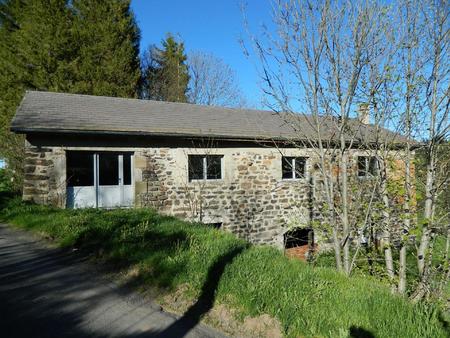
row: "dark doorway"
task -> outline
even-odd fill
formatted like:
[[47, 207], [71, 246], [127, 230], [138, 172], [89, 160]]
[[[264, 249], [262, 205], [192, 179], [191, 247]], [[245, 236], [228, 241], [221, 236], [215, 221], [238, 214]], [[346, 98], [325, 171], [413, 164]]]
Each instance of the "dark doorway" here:
[[284, 233], [284, 244], [285, 252], [286, 256], [296, 258], [303, 260], [307, 260], [311, 258], [315, 248], [314, 241], [314, 231], [310, 228], [297, 228]]
[[314, 233], [312, 229], [308, 228], [297, 228], [287, 232], [284, 234], [284, 238], [285, 248], [287, 249], [310, 244], [310, 245], [314, 245]]

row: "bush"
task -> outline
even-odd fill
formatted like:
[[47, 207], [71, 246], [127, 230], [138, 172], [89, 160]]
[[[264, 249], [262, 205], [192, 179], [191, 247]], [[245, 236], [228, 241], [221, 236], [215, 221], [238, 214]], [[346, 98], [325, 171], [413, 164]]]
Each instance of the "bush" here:
[[13, 185], [11, 179], [11, 178], [8, 174], [6, 169], [2, 168], [0, 168], [0, 193], [12, 193], [13, 191]]
[[125, 210], [62, 210], [22, 203], [16, 199], [3, 201], [0, 213], [0, 219], [30, 229], [48, 234], [63, 246], [76, 247], [90, 254], [95, 253], [103, 259], [120, 267], [139, 266], [140, 273], [137, 281], [140, 285], [158, 287], [170, 292], [182, 285], [188, 285], [188, 292], [207, 301], [224, 303], [235, 308], [242, 316], [268, 314], [279, 319], [287, 336], [294, 337], [302, 336], [345, 337], [371, 333], [377, 337], [445, 337], [448, 333], [440, 322], [438, 310], [431, 306], [422, 304], [414, 305], [399, 296], [393, 296], [385, 286], [372, 279], [359, 277], [348, 278], [328, 267], [311, 267], [299, 261], [286, 259], [277, 249], [266, 246], [252, 246], [230, 234], [198, 224], [186, 222], [145, 209]]

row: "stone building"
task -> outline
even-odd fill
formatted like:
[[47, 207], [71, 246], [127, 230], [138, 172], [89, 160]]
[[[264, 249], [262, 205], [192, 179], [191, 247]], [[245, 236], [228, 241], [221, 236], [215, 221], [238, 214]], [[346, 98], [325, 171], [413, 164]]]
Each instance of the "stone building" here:
[[[313, 149], [290, 142], [299, 138], [299, 127], [305, 138], [314, 139], [314, 133], [305, 117], [300, 115], [294, 123], [287, 123], [287, 119], [268, 111], [246, 110], [201, 106], [191, 104], [30, 91], [25, 96], [12, 123], [12, 131], [26, 135], [26, 152], [23, 194], [24, 200], [70, 208], [93, 207], [152, 207], [164, 213], [201, 222], [230, 231], [255, 243], [270, 243], [280, 246], [285, 243], [287, 228], [310, 229], [311, 219], [320, 219], [322, 191], [320, 177], [317, 173], [318, 154]], [[350, 154], [351, 167], [362, 176], [371, 170], [371, 159], [362, 147], [355, 147]], [[354, 120], [354, 132], [365, 139], [373, 132], [373, 126]], [[334, 134], [330, 123], [325, 129], [325, 133]], [[396, 137], [393, 133], [383, 131], [385, 137]], [[303, 232], [304, 242], [311, 232]]]

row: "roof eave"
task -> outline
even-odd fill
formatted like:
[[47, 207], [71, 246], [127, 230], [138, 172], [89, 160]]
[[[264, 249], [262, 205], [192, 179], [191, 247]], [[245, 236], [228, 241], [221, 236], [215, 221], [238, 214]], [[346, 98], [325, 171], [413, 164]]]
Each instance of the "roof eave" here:
[[[279, 142], [284, 143], [289, 142], [293, 143], [302, 142], [300, 139], [296, 140], [292, 138], [280, 137], [259, 136], [255, 137], [234, 135], [206, 134], [186, 133], [155, 132], [143, 131], [131, 131], [109, 130], [77, 129], [49, 128], [30, 128], [15, 126], [11, 126], [10, 130], [15, 133], [20, 134], [48, 134], [50, 133], [65, 134], [101, 135], [108, 135], [137, 136], [189, 138], [200, 138], [204, 139], [207, 138], [228, 141], [226, 140], [235, 141], [258, 142]], [[403, 148], [406, 146], [406, 142], [395, 142], [390, 145], [396, 148]], [[420, 147], [418, 144], [411, 144], [411, 149], [416, 149]], [[360, 143], [352, 141], [355, 145]], [[377, 144], [371, 143], [369, 145], [373, 146]]]
[[288, 139], [280, 137], [259, 136], [255, 137], [250, 137], [235, 135], [207, 134], [183, 133], [158, 132], [138, 131], [103, 130], [81, 129], [42, 128], [30, 128], [14, 126], [11, 126], [10, 130], [15, 133], [20, 134], [28, 134], [32, 133], [45, 134], [51, 133], [66, 134], [104, 135], [112, 135], [135, 136], [155, 136], [159, 137], [163, 136], [168, 137], [197, 138], [214, 138], [224, 140], [234, 140], [257, 141], [287, 141]]

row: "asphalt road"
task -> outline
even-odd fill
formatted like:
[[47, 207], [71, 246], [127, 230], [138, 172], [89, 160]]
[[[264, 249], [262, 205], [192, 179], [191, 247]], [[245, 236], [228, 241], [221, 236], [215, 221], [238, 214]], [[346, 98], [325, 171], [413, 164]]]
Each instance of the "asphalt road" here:
[[59, 337], [205, 337], [224, 337], [220, 333], [194, 322], [189, 321], [161, 311], [156, 303], [126, 288], [121, 287], [96, 270], [79, 255], [46, 246], [44, 242], [29, 233], [0, 224], [0, 337]]

